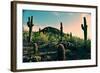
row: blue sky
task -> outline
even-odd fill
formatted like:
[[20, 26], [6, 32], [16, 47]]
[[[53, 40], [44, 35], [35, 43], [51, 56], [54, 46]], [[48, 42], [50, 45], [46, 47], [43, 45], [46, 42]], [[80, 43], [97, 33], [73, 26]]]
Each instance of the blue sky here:
[[54, 25], [54, 27], [56, 23], [57, 24], [60, 22], [66, 23], [67, 26], [67, 22], [69, 24], [71, 22], [76, 19], [76, 17], [80, 16], [80, 13], [73, 13], [69, 12], [71, 13], [66, 12], [68, 13], [64, 12], [59, 12], [45, 11], [41, 11], [27, 10], [23, 10], [23, 24], [26, 24], [28, 20], [29, 15], [30, 16], [33, 16], [33, 23], [37, 24], [41, 26], [42, 25]]
[[72, 32], [73, 35], [76, 36], [83, 38], [84, 34], [83, 36], [83, 32], [81, 28], [81, 24], [83, 23], [83, 17], [86, 17], [88, 28], [88, 38], [92, 37], [91, 36], [91, 27], [90, 29], [91, 25], [90, 26], [91, 22], [91, 15], [90, 13], [86, 13], [72, 12], [63, 12], [57, 11], [59, 12], [51, 11], [43, 11], [29, 10], [23, 10], [22, 18], [23, 22], [23, 26], [25, 31], [28, 31], [29, 29], [27, 25], [28, 17], [33, 16], [33, 23], [34, 25], [32, 29], [33, 32], [38, 31], [40, 27], [42, 29], [49, 26], [59, 29], [60, 29], [60, 22], [64, 23], [63, 24], [63, 29], [64, 33], [68, 33]]

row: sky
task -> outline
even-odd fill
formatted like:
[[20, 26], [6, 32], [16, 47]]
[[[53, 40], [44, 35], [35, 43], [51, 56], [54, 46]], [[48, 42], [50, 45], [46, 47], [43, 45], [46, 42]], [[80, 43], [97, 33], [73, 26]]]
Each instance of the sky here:
[[86, 17], [88, 28], [88, 35], [87, 35], [90, 40], [91, 36], [91, 27], [90, 29], [91, 25], [91, 15], [90, 13], [86, 13], [72, 12], [63, 12], [57, 11], [59, 12], [51, 11], [43, 11], [29, 10], [23, 10], [22, 18], [23, 22], [23, 29], [24, 31], [28, 31], [29, 29], [27, 25], [28, 18], [29, 16], [33, 16], [33, 21], [34, 27], [33, 25], [32, 31], [38, 31], [40, 27], [42, 29], [49, 26], [59, 29], [60, 29], [60, 22], [64, 23], [63, 24], [63, 29], [64, 33], [68, 33], [72, 32], [73, 35], [81, 38], [84, 38], [84, 36], [81, 26], [82, 23], [83, 25], [83, 17]]

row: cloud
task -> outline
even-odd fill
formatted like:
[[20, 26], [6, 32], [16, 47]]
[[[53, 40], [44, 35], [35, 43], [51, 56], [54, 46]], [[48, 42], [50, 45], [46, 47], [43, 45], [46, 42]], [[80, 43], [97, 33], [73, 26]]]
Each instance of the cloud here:
[[[39, 31], [39, 28], [43, 29], [44, 28], [48, 26], [49, 25], [45, 26], [38, 25], [37, 24], [33, 26], [32, 29], [33, 32]], [[23, 24], [23, 31], [28, 32], [29, 31], [29, 27], [25, 24]]]
[[[23, 31], [27, 32], [28, 30], [29, 32], [29, 27], [27, 25], [23, 25]], [[39, 26], [33, 26], [32, 29], [33, 33], [35, 31], [38, 31], [39, 30]]]
[[91, 14], [87, 13], [88, 14], [84, 13], [80, 15], [83, 17], [87, 17]]
[[60, 21], [61, 19], [60, 18], [61, 14], [57, 12], [52, 12], [52, 14], [56, 16], [57, 20]]
[[57, 12], [52, 12], [55, 16], [59, 16], [60, 14]]
[[29, 32], [29, 29], [27, 25], [23, 25], [23, 31], [27, 32], [28, 30]]

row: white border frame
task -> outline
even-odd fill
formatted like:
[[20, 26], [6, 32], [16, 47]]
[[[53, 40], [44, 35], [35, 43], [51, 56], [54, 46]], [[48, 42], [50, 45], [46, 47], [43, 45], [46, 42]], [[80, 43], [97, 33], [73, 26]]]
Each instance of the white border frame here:
[[[96, 9], [94, 8], [76, 7], [73, 7], [69, 6], [71, 7], [63, 6], [58, 6], [44, 5], [24, 4], [17, 4], [17, 25], [16, 23], [17, 27], [17, 60], [16, 58], [17, 62], [17, 69], [33, 69], [31, 68], [36, 69], [45, 68], [49, 68], [56, 67], [54, 68], [59, 67], [68, 67], [73, 66], [71, 67], [78, 66], [83, 66], [87, 65], [85, 66], [90, 65], [96, 65], [96, 39], [93, 38], [96, 38]], [[30, 10], [40, 10], [49, 11], [47, 10], [52, 11], [62, 11], [66, 12], [64, 11], [69, 12], [86, 12], [91, 13], [91, 27], [92, 37], [91, 42], [92, 40], [91, 45], [91, 59], [89, 60], [81, 60], [65, 61], [59, 61], [47, 62], [43, 62], [27, 63], [23, 63], [22, 58], [23, 54], [22, 56], [22, 42], [21, 44], [22, 40], [22, 31], [21, 33], [22, 29], [22, 11], [23, 9]]]

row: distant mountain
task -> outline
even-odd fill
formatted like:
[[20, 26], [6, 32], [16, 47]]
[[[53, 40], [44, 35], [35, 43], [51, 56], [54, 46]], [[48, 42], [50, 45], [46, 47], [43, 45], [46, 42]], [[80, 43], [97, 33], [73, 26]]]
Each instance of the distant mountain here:
[[59, 34], [61, 33], [59, 29], [52, 27], [46, 27], [43, 29], [39, 31], [45, 33], [46, 33]]

